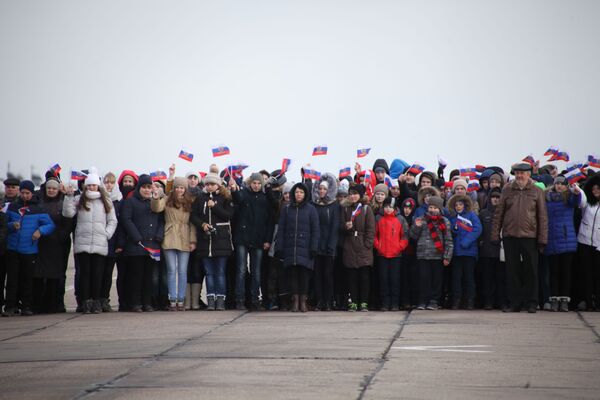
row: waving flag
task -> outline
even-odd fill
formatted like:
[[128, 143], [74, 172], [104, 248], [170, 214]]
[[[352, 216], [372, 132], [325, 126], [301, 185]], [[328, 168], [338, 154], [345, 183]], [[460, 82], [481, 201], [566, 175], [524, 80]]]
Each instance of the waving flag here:
[[86, 180], [84, 179], [88, 176], [86, 174], [80, 171], [73, 170], [72, 172], [71, 170], [71, 180], [77, 180], [75, 181]]
[[342, 179], [351, 175], [351, 167], [347, 166], [349, 167], [344, 167], [339, 170], [339, 179]]
[[154, 171], [149, 174], [153, 182], [161, 180], [166, 180], [167, 178], [167, 174], [163, 171]]
[[600, 157], [596, 157], [592, 155], [588, 155], [588, 167], [595, 170], [599, 170], [600, 168]]
[[230, 154], [230, 150], [228, 146], [222, 145], [217, 146], [212, 148], [212, 153], [213, 157], [218, 157], [228, 155]]
[[361, 214], [363, 205], [359, 201], [359, 203], [356, 208], [352, 211], [351, 217], [351, 221], [354, 222], [355, 218]]
[[483, 173], [481, 172], [485, 171], [486, 167], [483, 165], [475, 165], [475, 170], [480, 173]]
[[280, 176], [284, 174], [288, 171], [289, 167], [291, 164], [291, 159], [285, 158], [284, 158], [282, 162]]
[[466, 231], [471, 232], [473, 231], [473, 225], [471, 221], [470, 220], [459, 215], [457, 215], [457, 226], [462, 229]]
[[473, 179], [477, 179], [477, 178], [480, 174], [477, 170], [476, 168], [460, 168], [459, 170], [461, 178], [462, 177], [468, 177]]
[[191, 153], [181, 150], [178, 157], [187, 161], [192, 162], [193, 160], [194, 155]]
[[552, 155], [549, 159], [549, 161], [559, 161], [561, 160], [567, 162], [570, 160], [569, 154], [566, 152], [558, 151], [558, 152]]
[[248, 165], [241, 163], [240, 164], [232, 165], [228, 166], [226, 172], [228, 174], [235, 179], [241, 178], [242, 176], [243, 170], [247, 168], [249, 166]]
[[155, 261], [160, 261], [161, 255], [161, 253], [160, 249], [155, 249], [148, 247], [145, 246], [140, 243], [140, 246], [146, 250], [151, 258]]
[[478, 191], [480, 188], [480, 184], [478, 179], [470, 179], [468, 183], [467, 192], [469, 192]]
[[371, 149], [372, 148], [362, 148], [357, 150], [357, 158], [361, 158], [366, 157], [369, 153]]
[[574, 166], [576, 167], [568, 170], [567, 171], [564, 175], [567, 180], [571, 185], [576, 183], [581, 180], [585, 179], [585, 175], [578, 166]]
[[415, 176], [420, 174], [421, 173], [425, 170], [425, 167], [418, 163], [413, 163], [413, 164], [407, 171], [407, 173], [411, 173], [415, 175]]
[[391, 188], [393, 185], [392, 179], [387, 173], [384, 178], [384, 184], [389, 188]]
[[321, 175], [321, 173], [309, 167], [304, 167], [304, 178], [307, 179], [320, 179]]
[[536, 161], [535, 160], [532, 154], [529, 154], [529, 155], [525, 157], [522, 161], [523, 161], [533, 166], [534, 166]]
[[557, 153], [558, 153], [558, 147], [552, 146], [548, 148], [544, 154], [544, 156], [551, 156]]
[[54, 177], [58, 177], [59, 173], [60, 173], [61, 169], [60, 165], [57, 163], [49, 167], [49, 171], [51, 171], [52, 172]]
[[314, 156], [327, 155], [328, 147], [326, 146], [315, 146], [313, 150], [312, 156]]

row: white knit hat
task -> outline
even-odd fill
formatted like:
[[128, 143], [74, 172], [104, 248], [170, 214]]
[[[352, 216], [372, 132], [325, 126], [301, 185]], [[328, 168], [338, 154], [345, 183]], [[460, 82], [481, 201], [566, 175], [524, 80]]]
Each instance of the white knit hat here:
[[101, 181], [97, 171], [97, 167], [91, 167], [87, 176], [85, 180], [85, 185], [100, 185]]

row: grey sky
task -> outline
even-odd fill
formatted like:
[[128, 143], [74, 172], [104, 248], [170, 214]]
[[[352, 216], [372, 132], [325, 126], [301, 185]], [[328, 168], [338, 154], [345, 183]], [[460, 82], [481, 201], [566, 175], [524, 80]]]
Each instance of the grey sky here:
[[[310, 161], [319, 170], [336, 171], [341, 163], [353, 164], [357, 147], [374, 148], [364, 164], [371, 164], [376, 157], [418, 160], [434, 170], [438, 153], [454, 166], [478, 163], [507, 165], [531, 153], [538, 159], [549, 145], [557, 145], [577, 160], [600, 150], [600, 1], [280, 1], [5, 1], [0, 2], [0, 132], [2, 136], [0, 176], [5, 176], [7, 159], [18, 172], [27, 173], [32, 162], [39, 172], [58, 161], [65, 171], [96, 166], [102, 171], [166, 169], [175, 160], [180, 174], [191, 169], [204, 171], [212, 160], [210, 146], [221, 143], [231, 146], [232, 157], [215, 159], [222, 168], [229, 161], [244, 161], [254, 168], [276, 169], [284, 156], [294, 159], [293, 168]], [[309, 154], [314, 144], [328, 144], [330, 156], [313, 158]], [[194, 166], [176, 157], [182, 148], [195, 154]]]

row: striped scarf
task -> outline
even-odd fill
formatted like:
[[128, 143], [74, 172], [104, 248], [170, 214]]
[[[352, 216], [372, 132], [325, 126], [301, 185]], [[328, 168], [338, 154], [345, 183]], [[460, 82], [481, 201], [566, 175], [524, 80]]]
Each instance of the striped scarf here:
[[431, 237], [434, 242], [436, 249], [439, 253], [444, 253], [444, 245], [442, 239], [438, 233], [438, 229], [443, 235], [446, 230], [446, 225], [444, 221], [444, 217], [441, 215], [434, 216], [426, 214], [425, 218], [430, 232]]

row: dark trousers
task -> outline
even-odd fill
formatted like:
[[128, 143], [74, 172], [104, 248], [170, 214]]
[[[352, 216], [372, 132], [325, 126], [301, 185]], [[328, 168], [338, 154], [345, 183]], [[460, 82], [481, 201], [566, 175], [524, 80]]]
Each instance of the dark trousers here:
[[318, 255], [315, 260], [314, 278], [315, 288], [315, 295], [317, 302], [322, 305], [329, 304], [333, 304], [333, 265], [334, 259], [330, 256]]
[[441, 295], [443, 274], [444, 274], [442, 260], [428, 260], [418, 259], [419, 273], [419, 304], [423, 304], [425, 305], [432, 301], [437, 303], [439, 300]]
[[538, 254], [538, 304], [543, 305], [549, 301], [550, 293], [550, 272], [549, 261], [548, 257], [542, 254]]
[[500, 262], [500, 258], [483, 257], [480, 259], [481, 279], [481, 296], [484, 306], [492, 306], [496, 305], [502, 307], [507, 305], [506, 282], [506, 271], [505, 264]]
[[61, 279], [33, 278], [32, 285], [33, 293], [32, 308], [35, 313], [55, 313], [62, 309], [62, 299], [60, 296], [60, 287]]
[[129, 290], [130, 286], [129, 278], [130, 272], [128, 266], [129, 257], [122, 256], [118, 256], [116, 260], [117, 272], [117, 278], [116, 283], [119, 307], [119, 310], [127, 310], [131, 307], [131, 302]]
[[369, 299], [370, 284], [369, 280], [370, 276], [370, 266], [365, 266], [358, 268], [347, 268], [347, 282], [350, 294], [351, 300], [354, 304], [368, 303]]
[[400, 261], [399, 272], [399, 280], [400, 302], [400, 306], [404, 306], [408, 307], [411, 303], [410, 302], [411, 278], [410, 271], [410, 266], [411, 258], [407, 257], [402, 257]]
[[74, 256], [77, 258], [79, 266], [79, 298], [83, 301], [91, 299], [99, 299], [101, 291], [106, 257], [98, 254], [83, 253], [79, 253]]
[[595, 303], [596, 309], [600, 309], [600, 251], [597, 250], [592, 246], [585, 245], [580, 243], [578, 249], [583, 266], [584, 286], [585, 299], [588, 309]]
[[31, 309], [32, 303], [32, 287], [33, 273], [37, 259], [37, 254], [20, 254], [10, 250], [6, 252], [7, 262], [6, 298], [5, 305], [7, 309], [13, 309], [17, 308], [19, 299], [23, 309]]
[[267, 281], [267, 296], [271, 303], [275, 302], [279, 295], [284, 293], [280, 293], [280, 287], [279, 283], [281, 278], [281, 272], [284, 267], [282, 262], [279, 258], [275, 257], [264, 257], [268, 261], [267, 268], [268, 272], [267, 273], [268, 278]]
[[288, 275], [289, 279], [289, 283], [290, 293], [296, 295], [306, 295], [308, 294], [310, 275], [310, 270], [302, 266], [294, 265], [289, 267]]
[[571, 290], [571, 270], [574, 253], [564, 253], [555, 255], [548, 256], [550, 276], [550, 296], [570, 296]]
[[166, 264], [165, 257], [161, 257], [161, 260], [159, 262], [155, 262], [153, 269], [152, 278], [152, 303], [153, 307], [158, 309], [165, 308], [169, 305], [170, 302], [168, 296], [168, 282], [167, 269]]
[[128, 256], [127, 266], [129, 270], [129, 287], [131, 306], [151, 306], [153, 270], [158, 262], [153, 260], [147, 255], [141, 256]]
[[400, 307], [400, 275], [401, 261], [400, 257], [388, 258], [378, 256], [376, 259], [376, 263], [378, 271], [380, 296], [381, 307], [388, 309], [393, 306]]
[[420, 290], [419, 268], [419, 264], [415, 255], [410, 256], [405, 256], [402, 264], [406, 267], [408, 275], [408, 279], [409, 289], [408, 288], [409, 301], [410, 302], [406, 304], [414, 305], [418, 305], [420, 297], [419, 294]]
[[205, 272], [202, 260], [202, 258], [197, 251], [193, 251], [195, 252], [191, 252], [188, 264], [187, 279], [187, 283], [198, 283], [202, 284], [205, 278]]
[[5, 301], [5, 296], [6, 274], [6, 265], [7, 259], [5, 253], [4, 255], [0, 255], [0, 310], [3, 305], [4, 305]]
[[476, 258], [468, 256], [455, 256], [452, 260], [452, 298], [454, 302], [458, 302], [464, 297], [467, 301], [475, 299], [475, 268]]
[[506, 259], [508, 295], [511, 307], [517, 308], [523, 305], [538, 304], [538, 257], [537, 240], [529, 238], [503, 238]]
[[116, 257], [112, 256], [106, 256], [105, 260], [103, 272], [102, 282], [100, 294], [100, 298], [106, 299], [110, 299], [110, 293], [112, 286], [112, 277], [114, 268], [116, 261]]
[[[380, 300], [381, 295], [380, 292], [380, 285], [379, 272], [378, 268], [369, 268], [369, 282], [370, 286], [368, 299], [367, 301], [369, 305], [372, 309], [378, 309], [381, 307]], [[376, 257], [377, 257], [374, 253], [374, 261]]]
[[334, 294], [336, 306], [337, 309], [346, 309], [348, 301], [348, 290], [346, 276], [347, 278], [347, 270], [343, 264], [342, 251], [342, 247], [337, 247], [337, 255], [334, 261], [333, 276], [334, 274]]

